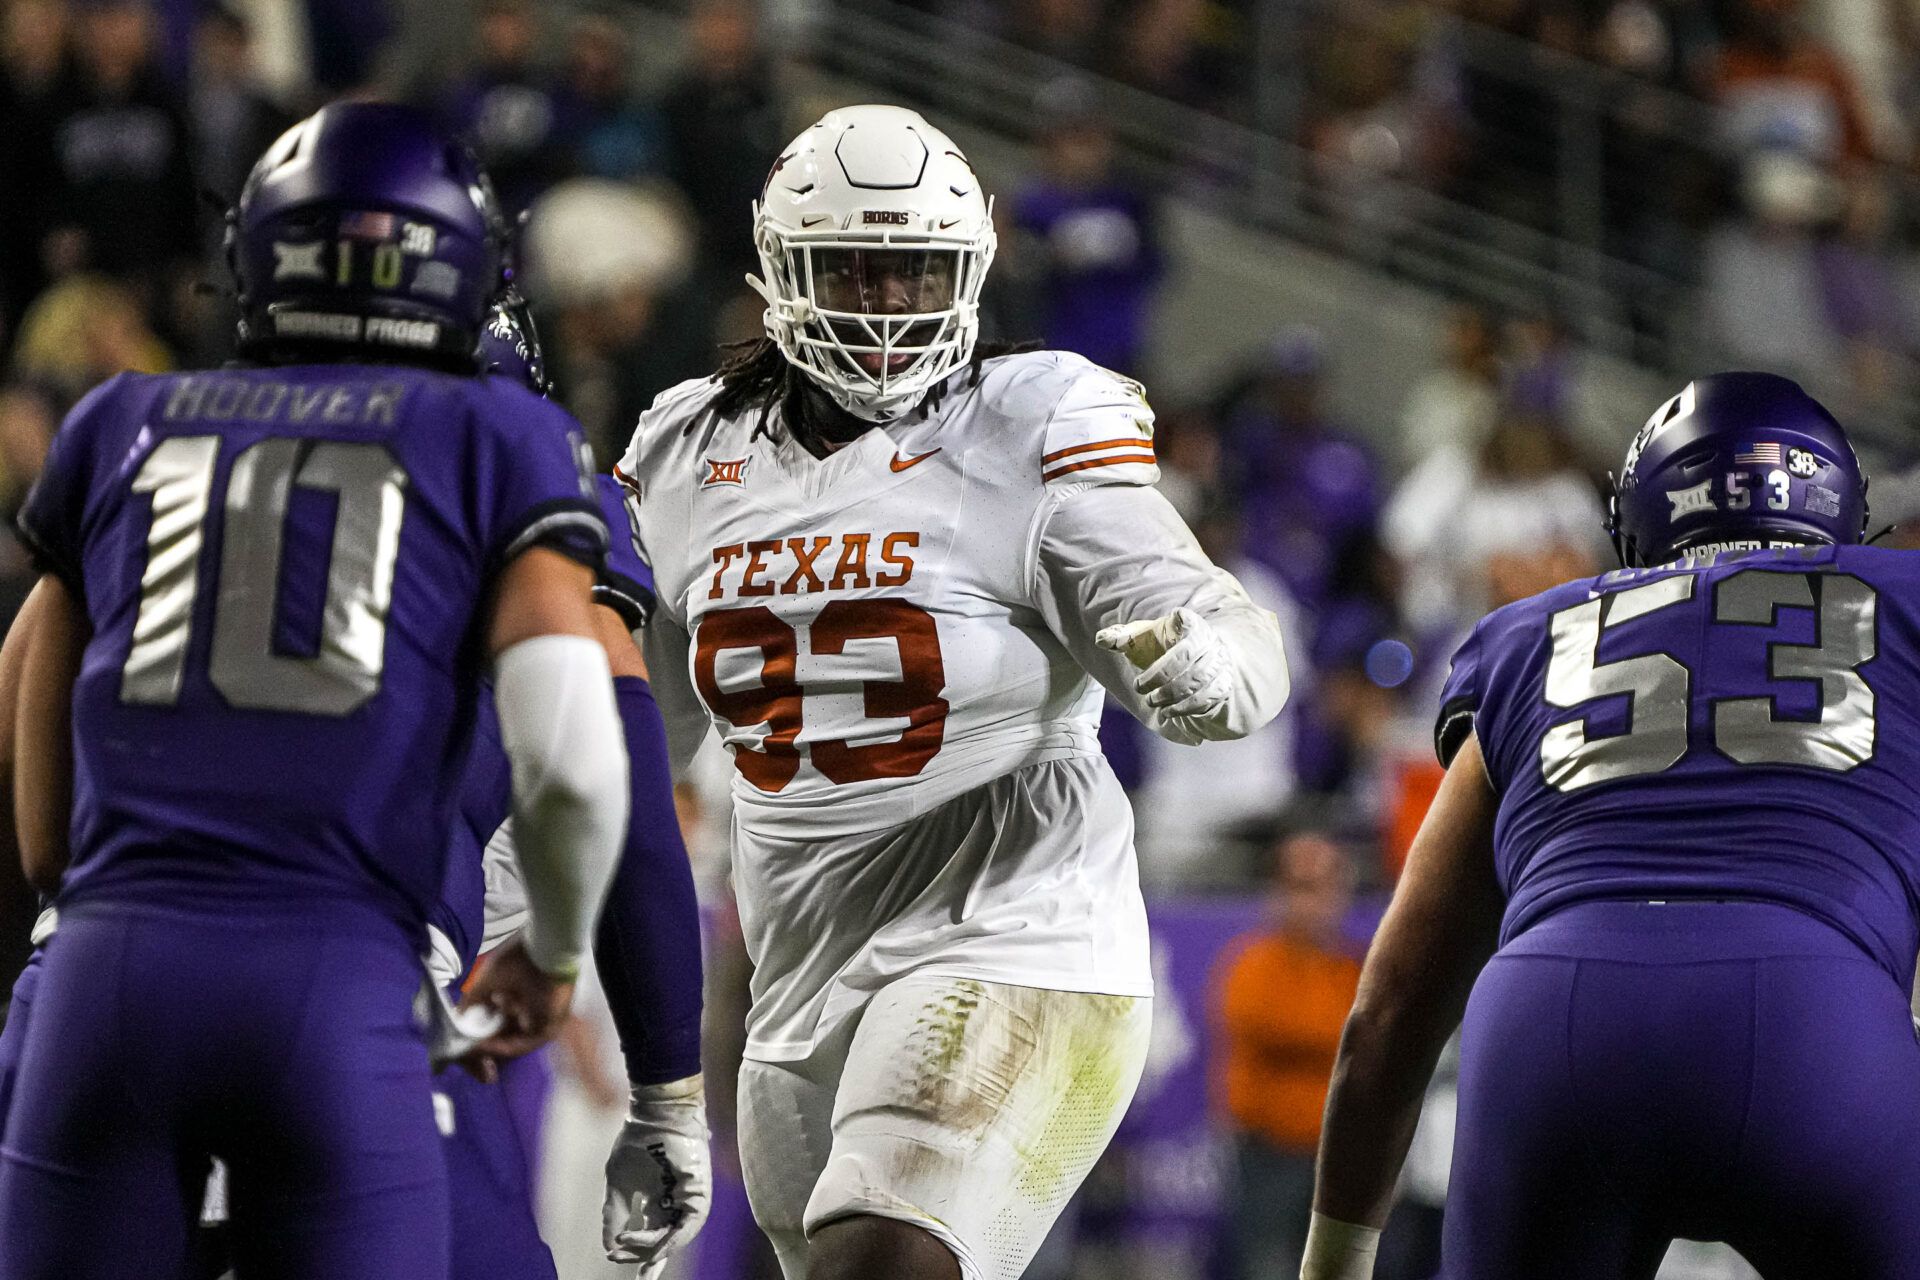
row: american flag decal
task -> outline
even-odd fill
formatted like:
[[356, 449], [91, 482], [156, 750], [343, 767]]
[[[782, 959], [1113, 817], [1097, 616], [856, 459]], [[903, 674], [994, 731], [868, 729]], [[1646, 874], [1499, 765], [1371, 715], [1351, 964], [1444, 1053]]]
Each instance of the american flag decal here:
[[1779, 466], [1783, 464], [1782, 446], [1777, 443], [1743, 444], [1734, 454], [1734, 462], [1738, 465], [1758, 465]]
[[397, 216], [389, 212], [355, 211], [343, 216], [338, 227], [342, 236], [356, 239], [382, 241], [394, 237], [398, 221]]

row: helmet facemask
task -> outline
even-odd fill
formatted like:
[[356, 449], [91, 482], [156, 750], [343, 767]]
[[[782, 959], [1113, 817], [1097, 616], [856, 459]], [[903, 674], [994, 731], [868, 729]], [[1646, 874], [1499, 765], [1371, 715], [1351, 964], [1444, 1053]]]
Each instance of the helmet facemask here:
[[784, 231], [761, 220], [758, 248], [765, 279], [753, 282], [768, 302], [766, 332], [788, 358], [847, 411], [869, 422], [887, 422], [910, 410], [933, 387], [971, 359], [978, 334], [979, 294], [995, 248], [990, 221], [983, 238], [955, 237], [916, 232]]

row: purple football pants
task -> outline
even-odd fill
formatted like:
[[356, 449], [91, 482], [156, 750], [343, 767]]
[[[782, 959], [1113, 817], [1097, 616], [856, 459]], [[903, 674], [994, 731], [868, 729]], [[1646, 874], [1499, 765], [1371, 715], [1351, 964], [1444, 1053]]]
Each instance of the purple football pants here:
[[483, 1085], [458, 1067], [450, 1067], [434, 1079], [435, 1090], [444, 1097], [442, 1122], [452, 1126], [444, 1142], [451, 1206], [451, 1280], [554, 1280], [556, 1268], [535, 1220], [530, 1146], [536, 1135], [528, 1133], [516, 1107], [515, 1083], [530, 1078], [536, 1083], [548, 1077], [541, 1053], [503, 1064], [501, 1084]]
[[4, 1134], [6, 1121], [24, 1047], [26, 1030], [39, 981], [44, 952], [36, 948], [14, 985], [6, 1011], [4, 1026], [0, 1026], [0, 1134]]
[[359, 908], [330, 906], [274, 915], [137, 915], [97, 906], [67, 912], [45, 959], [0, 1151], [0, 1280], [107, 1280], [133, 1274], [167, 1280], [185, 1273], [209, 1156], [225, 1159], [232, 1170], [232, 1259], [242, 1280], [414, 1280], [448, 1273], [448, 1199], [424, 1040], [412, 1012], [422, 972], [408, 939], [392, 922]]
[[1727, 1241], [1771, 1280], [1920, 1280], [1920, 1057], [1904, 991], [1852, 941], [1812, 917], [1769, 903], [1606, 903], [1570, 907], [1515, 939], [1490, 962], [1474, 989], [1464, 1022], [1458, 1125], [1444, 1229], [1447, 1280], [1637, 1280], [1653, 1276], [1672, 1237]]

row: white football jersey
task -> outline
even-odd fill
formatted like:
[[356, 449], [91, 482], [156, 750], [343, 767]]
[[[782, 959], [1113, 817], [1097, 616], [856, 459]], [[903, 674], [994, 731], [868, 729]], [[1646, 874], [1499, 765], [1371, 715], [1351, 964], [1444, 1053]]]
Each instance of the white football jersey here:
[[[1102, 693], [1090, 671], [1151, 725], [1125, 661], [1092, 643], [1099, 626], [1153, 618], [1182, 605], [1260, 616], [1231, 577], [1209, 563], [1154, 484], [1153, 417], [1135, 384], [1066, 353], [1003, 356], [953, 376], [939, 405], [867, 432], [823, 460], [808, 453], [778, 422], [714, 413], [717, 381], [690, 382], [665, 393], [644, 416], [618, 473], [634, 492], [638, 533], [656, 578], [660, 607], [644, 638], [659, 700], [683, 756], [693, 695], [735, 760], [735, 885], [747, 947], [756, 965], [748, 1055], [768, 1060], [803, 1057], [826, 1031], [894, 977], [918, 970], [1062, 990], [1148, 996], [1153, 988], [1129, 808], [1096, 743]], [[995, 814], [1001, 804], [1043, 806], [1047, 813]]]
[[1101, 693], [1048, 626], [1036, 597], [1036, 552], [1049, 481], [1097, 476], [1108, 483], [1153, 484], [1152, 414], [1135, 385], [1071, 355], [1038, 352], [988, 361], [977, 387], [962, 373], [939, 408], [864, 434], [826, 459], [815, 458], [783, 430], [757, 432], [758, 414], [724, 421], [708, 410], [718, 384], [704, 379], [668, 391], [644, 417], [618, 473], [639, 492], [638, 524], [665, 618], [692, 637], [692, 685], [736, 764], [733, 790], [740, 822], [765, 834], [801, 838], [892, 828], [1022, 764], [1094, 754]]

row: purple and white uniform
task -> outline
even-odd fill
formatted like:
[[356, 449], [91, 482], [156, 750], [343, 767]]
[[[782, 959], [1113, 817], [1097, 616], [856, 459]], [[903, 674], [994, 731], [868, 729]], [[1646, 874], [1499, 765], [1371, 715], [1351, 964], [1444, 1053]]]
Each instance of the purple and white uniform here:
[[1474, 731], [1499, 798], [1495, 869], [1508, 898], [1501, 947], [1475, 987], [1464, 1024], [1459, 1123], [1446, 1223], [1447, 1276], [1651, 1277], [1672, 1236], [1728, 1241], [1768, 1276], [1920, 1277], [1920, 1053], [1908, 1015], [1920, 919], [1920, 557], [1852, 544], [1699, 556], [1669, 568], [1625, 570], [1565, 585], [1489, 615], [1460, 650], [1445, 690], [1437, 740], [1444, 760]]
[[115, 379], [88, 396], [65, 423], [20, 522], [41, 561], [82, 600], [93, 628], [75, 691], [74, 859], [60, 897], [61, 933], [47, 954], [0, 1153], [0, 1274], [13, 1277], [121, 1275], [125, 1261], [100, 1240], [138, 1240], [147, 1271], [169, 1275], [200, 1205], [198, 1174], [212, 1155], [232, 1168], [235, 1263], [243, 1275], [407, 1277], [445, 1272], [446, 1179], [433, 1119], [425, 1042], [412, 1014], [428, 913], [440, 890], [479, 696], [486, 603], [500, 567], [536, 544], [599, 566], [607, 538], [570, 418], [517, 386], [402, 367], [336, 364]]

